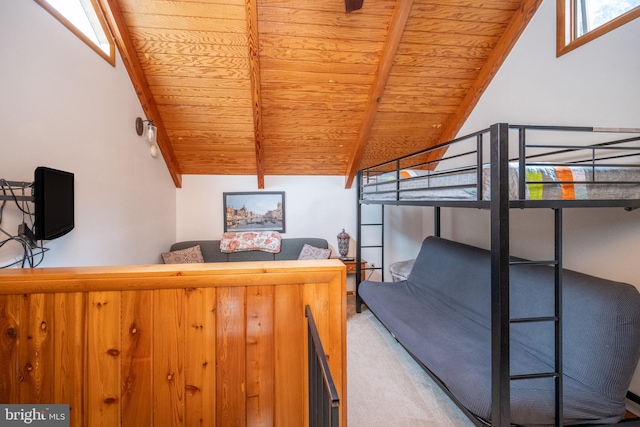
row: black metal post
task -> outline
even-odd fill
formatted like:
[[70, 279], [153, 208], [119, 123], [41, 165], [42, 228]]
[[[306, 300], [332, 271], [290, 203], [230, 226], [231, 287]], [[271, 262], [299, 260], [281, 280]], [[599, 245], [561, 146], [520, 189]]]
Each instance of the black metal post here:
[[359, 294], [359, 286], [362, 279], [362, 271], [361, 266], [362, 252], [361, 248], [362, 244], [362, 205], [360, 202], [362, 195], [362, 171], [357, 171], [357, 197], [356, 201], [357, 205], [357, 227], [356, 236], [357, 240], [356, 249], [356, 265], [355, 263], [356, 271], [355, 275], [356, 285], [355, 284], [356, 292], [356, 296], [355, 301], [356, 307], [356, 312], [360, 314], [362, 307], [362, 300]]
[[526, 163], [526, 142], [525, 129], [520, 127], [519, 132], [519, 171], [518, 192], [518, 196], [519, 200], [525, 200], [526, 196], [526, 171], [525, 167]]
[[491, 388], [492, 400], [491, 425], [495, 427], [505, 427], [510, 425], [510, 352], [509, 345], [510, 341], [509, 326], [509, 229], [508, 168], [509, 128], [506, 123], [493, 124], [490, 129], [491, 159], [491, 199], [490, 203], [491, 213], [491, 315], [492, 384]]
[[562, 343], [562, 266], [563, 240], [562, 209], [554, 209], [555, 237], [555, 258], [556, 262], [555, 267], [555, 315], [557, 320], [555, 323], [555, 370], [558, 375], [556, 378], [555, 396], [556, 412], [556, 426], [563, 426], [563, 363], [562, 354], [563, 352]]

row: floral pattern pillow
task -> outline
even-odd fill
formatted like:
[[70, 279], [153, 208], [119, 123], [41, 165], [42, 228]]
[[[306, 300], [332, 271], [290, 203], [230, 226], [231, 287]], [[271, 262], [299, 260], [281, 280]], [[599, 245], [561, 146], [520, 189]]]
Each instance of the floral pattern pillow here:
[[180, 250], [170, 252], [162, 253], [162, 257], [165, 264], [174, 264], [197, 263], [204, 263], [203, 254], [202, 256], [200, 245], [197, 245], [192, 247]]
[[314, 247], [308, 244], [304, 244], [303, 248], [297, 260], [305, 260], [328, 259], [331, 254], [331, 249], [325, 249]]
[[281, 246], [281, 237], [280, 233], [273, 231], [265, 231], [263, 232], [230, 232], [224, 233], [220, 243], [220, 248], [221, 252], [226, 253], [257, 250], [272, 253], [276, 253], [280, 252]]

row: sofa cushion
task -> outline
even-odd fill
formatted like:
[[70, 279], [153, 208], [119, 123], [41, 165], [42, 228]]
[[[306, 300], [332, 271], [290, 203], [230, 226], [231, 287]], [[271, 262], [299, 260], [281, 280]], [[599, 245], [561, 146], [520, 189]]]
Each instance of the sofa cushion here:
[[194, 246], [183, 249], [162, 253], [162, 259], [165, 264], [173, 264], [196, 263], [204, 263], [203, 256], [199, 244]]
[[310, 245], [314, 247], [326, 249], [328, 248], [328, 244], [325, 239], [317, 238], [288, 238], [282, 240], [280, 253], [274, 255], [274, 260], [297, 260], [305, 244]]
[[199, 245], [205, 262], [228, 262], [228, 254], [220, 252], [220, 240], [198, 240], [196, 241], [185, 241], [172, 244], [170, 249], [171, 251], [178, 250], [197, 245]]
[[328, 259], [331, 254], [331, 250], [329, 249], [318, 248], [307, 244], [305, 244], [299, 255], [297, 259], [300, 260], [309, 260], [324, 259]]

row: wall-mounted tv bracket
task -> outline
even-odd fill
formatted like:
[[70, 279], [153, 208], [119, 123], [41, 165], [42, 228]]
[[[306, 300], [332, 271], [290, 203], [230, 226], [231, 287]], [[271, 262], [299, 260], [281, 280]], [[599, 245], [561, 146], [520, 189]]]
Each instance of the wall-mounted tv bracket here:
[[[35, 202], [34, 194], [30, 195], [25, 195], [27, 188], [33, 188], [33, 182], [9, 181], [2, 179], [0, 182], [0, 201], [4, 201], [27, 202]], [[37, 241], [35, 236], [24, 220], [18, 227], [18, 235], [33, 248], [37, 248]], [[21, 194], [16, 194], [17, 191]]]
[[[34, 202], [35, 199], [33, 195], [25, 195], [24, 193], [27, 188], [32, 188], [33, 184], [32, 182], [13, 181], [1, 180], [0, 183], [0, 201], [6, 200], [7, 201], [21, 201]], [[14, 190], [20, 190], [23, 195], [7, 194], [5, 192], [7, 189]]]

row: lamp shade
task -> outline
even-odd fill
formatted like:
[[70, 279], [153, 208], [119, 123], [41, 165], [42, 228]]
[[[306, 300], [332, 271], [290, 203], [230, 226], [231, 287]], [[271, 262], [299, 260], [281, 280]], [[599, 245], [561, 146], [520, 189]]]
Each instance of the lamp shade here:
[[155, 143], [156, 139], [157, 128], [156, 127], [153, 123], [153, 121], [149, 121], [146, 134], [146, 138], [149, 143]]

